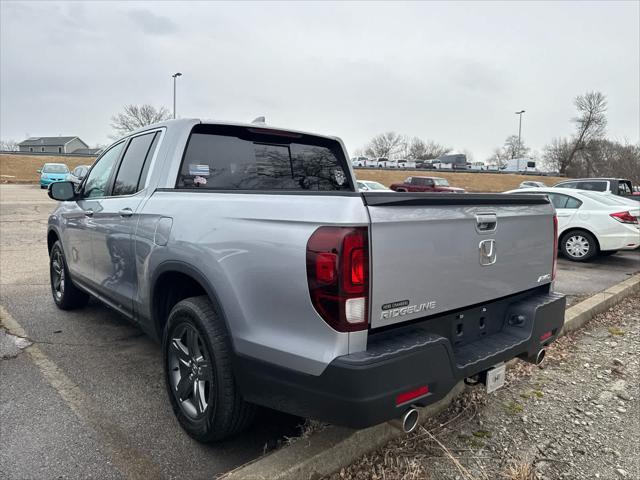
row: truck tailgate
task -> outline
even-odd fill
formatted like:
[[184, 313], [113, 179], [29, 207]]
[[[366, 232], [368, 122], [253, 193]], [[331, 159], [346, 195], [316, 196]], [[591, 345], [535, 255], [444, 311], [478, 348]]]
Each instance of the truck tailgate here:
[[553, 208], [545, 196], [537, 195], [475, 194], [462, 194], [362, 193], [368, 209], [371, 223], [370, 253], [371, 257], [371, 328], [381, 327], [482, 303], [533, 288], [551, 281], [553, 258]]

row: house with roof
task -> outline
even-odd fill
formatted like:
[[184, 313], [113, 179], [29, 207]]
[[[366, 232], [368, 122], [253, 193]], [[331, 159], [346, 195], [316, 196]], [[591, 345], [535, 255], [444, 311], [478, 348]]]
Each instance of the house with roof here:
[[87, 149], [90, 147], [77, 136], [59, 136], [57, 137], [31, 137], [19, 143], [18, 146], [20, 152], [33, 153], [72, 153], [79, 149]]

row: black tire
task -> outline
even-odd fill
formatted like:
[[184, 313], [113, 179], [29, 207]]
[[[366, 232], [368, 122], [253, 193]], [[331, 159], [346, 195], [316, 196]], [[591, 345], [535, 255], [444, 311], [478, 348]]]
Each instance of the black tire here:
[[58, 239], [54, 244], [50, 252], [50, 282], [51, 290], [54, 301], [58, 308], [65, 310], [72, 310], [86, 306], [89, 299], [89, 295], [75, 286], [67, 267], [66, 260], [60, 241]]
[[615, 254], [618, 253], [618, 250], [609, 250], [605, 251], [602, 251], [599, 253], [603, 256], [610, 256]]
[[588, 261], [594, 257], [598, 252], [598, 247], [595, 237], [589, 232], [582, 230], [571, 230], [563, 235], [560, 242], [560, 248], [564, 256], [570, 260], [580, 262]]
[[[188, 298], [178, 303], [171, 310], [163, 336], [163, 358], [166, 389], [174, 412], [180, 424], [190, 436], [203, 443], [219, 441], [239, 433], [249, 426], [255, 416], [256, 406], [244, 401], [236, 386], [231, 363], [232, 349], [226, 326], [219, 312], [206, 296]], [[198, 337], [189, 349], [188, 337], [194, 330]], [[188, 383], [183, 389], [185, 395], [181, 397], [178, 392], [183, 381]]]

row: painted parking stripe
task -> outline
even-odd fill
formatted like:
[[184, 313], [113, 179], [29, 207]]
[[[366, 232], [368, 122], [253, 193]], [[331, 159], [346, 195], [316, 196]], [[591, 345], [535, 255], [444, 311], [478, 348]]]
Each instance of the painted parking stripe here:
[[[55, 389], [63, 400], [79, 419], [97, 433], [98, 439], [104, 447], [104, 452], [112, 462], [115, 467], [127, 478], [132, 480], [161, 479], [163, 475], [150, 456], [129, 444], [126, 434], [113, 421], [96, 409], [91, 409], [92, 402], [89, 396], [74, 382], [35, 344], [24, 349], [38, 368], [49, 385]], [[29, 339], [22, 326], [0, 304], [0, 322], [11, 335]]]

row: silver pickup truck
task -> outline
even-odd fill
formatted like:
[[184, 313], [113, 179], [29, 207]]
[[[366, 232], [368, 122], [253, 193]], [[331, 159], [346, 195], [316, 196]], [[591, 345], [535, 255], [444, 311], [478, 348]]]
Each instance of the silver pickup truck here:
[[358, 192], [345, 148], [340, 139], [257, 125], [181, 119], [151, 126], [117, 141], [102, 153], [78, 187], [69, 181], [51, 184], [49, 195], [60, 202], [48, 221], [51, 288], [55, 304], [63, 310], [82, 307], [91, 295], [135, 322], [150, 335], [161, 341], [168, 397], [182, 427], [195, 438], [205, 442], [223, 439], [247, 427], [258, 405], [357, 428], [401, 417], [405, 430], [412, 430], [418, 417], [415, 408], [440, 400], [460, 380], [485, 383], [492, 390], [503, 382], [504, 362], [515, 357], [538, 363], [563, 325], [565, 299], [552, 291], [557, 249], [555, 211], [545, 196], [536, 195]]

